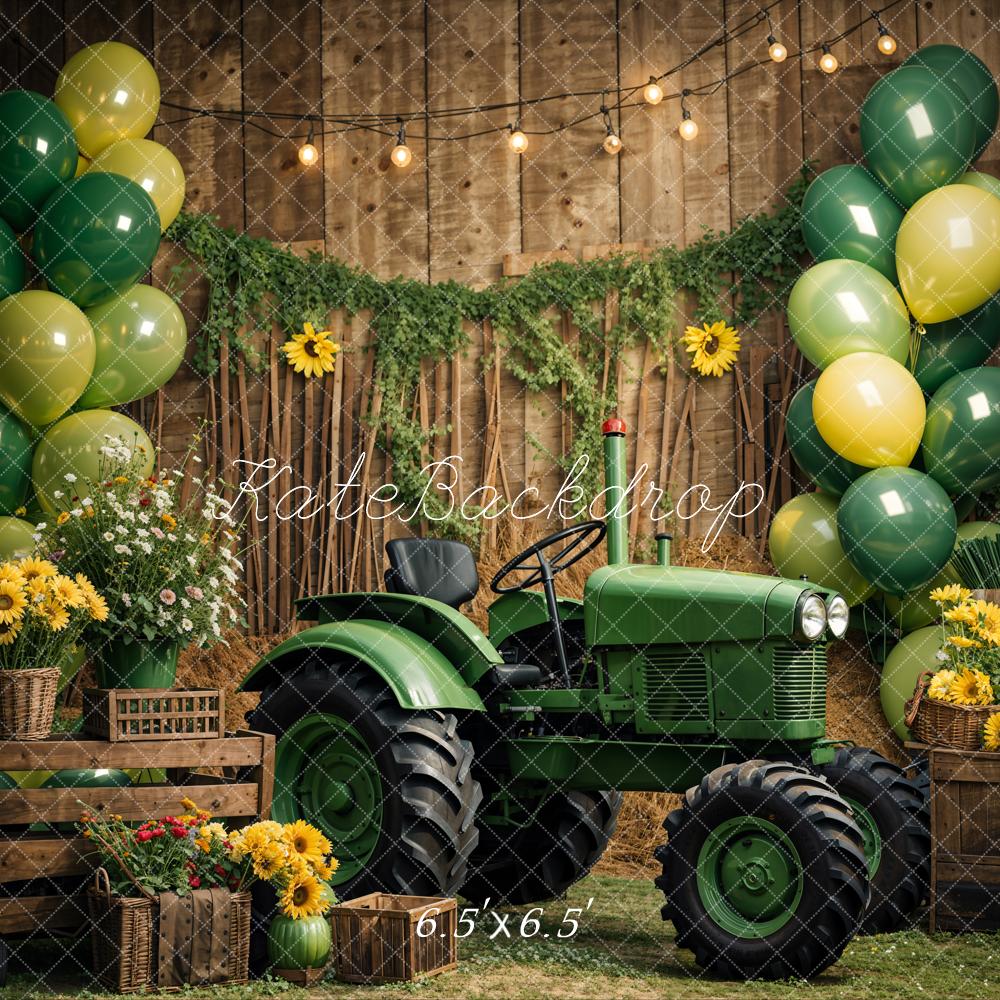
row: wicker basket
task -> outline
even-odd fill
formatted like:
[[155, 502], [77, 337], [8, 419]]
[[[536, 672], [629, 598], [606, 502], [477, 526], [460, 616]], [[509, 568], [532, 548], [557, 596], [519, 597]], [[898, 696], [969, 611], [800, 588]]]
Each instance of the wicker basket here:
[[61, 672], [59, 668], [41, 668], [22, 670], [0, 670], [0, 738], [15, 740], [42, 740], [50, 735], [54, 719], [56, 699]]
[[982, 733], [984, 724], [991, 716], [1000, 712], [1000, 705], [984, 706], [961, 706], [933, 700], [925, 696], [927, 687], [934, 672], [925, 670], [918, 678], [913, 697], [906, 703], [904, 720], [914, 739], [925, 744], [969, 751], [982, 750]]
[[[94, 973], [103, 984], [120, 993], [132, 993], [156, 988], [157, 968], [154, 938], [157, 932], [158, 906], [155, 898], [118, 896], [111, 893], [107, 872], [99, 868], [95, 880], [95, 885], [88, 890], [87, 900], [91, 923], [91, 941]], [[228, 977], [223, 985], [243, 984], [249, 981], [249, 954], [251, 915], [251, 897], [249, 891], [230, 895], [230, 947], [228, 957]], [[165, 991], [174, 991], [177, 987], [166, 987]]]

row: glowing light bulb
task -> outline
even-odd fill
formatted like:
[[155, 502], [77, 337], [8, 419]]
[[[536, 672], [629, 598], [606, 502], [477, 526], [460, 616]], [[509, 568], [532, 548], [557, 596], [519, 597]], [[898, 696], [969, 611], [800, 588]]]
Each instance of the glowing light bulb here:
[[610, 131], [603, 141], [603, 147], [606, 152], [612, 155], [616, 155], [621, 152], [623, 145], [622, 141], [619, 136]]
[[312, 142], [308, 141], [298, 149], [298, 160], [305, 166], [310, 166], [316, 163], [319, 158], [319, 153], [315, 145]]
[[405, 168], [412, 162], [412, 153], [408, 146], [402, 143], [395, 145], [390, 154], [390, 158], [393, 164], [400, 168]]
[[828, 74], [834, 73], [839, 67], [839, 61], [832, 53], [827, 45], [823, 45], [821, 57], [819, 61], [819, 68], [824, 72]]
[[897, 48], [897, 43], [895, 38], [884, 27], [880, 27], [879, 32], [879, 36], [877, 42], [877, 46], [880, 52], [885, 55], [890, 55], [894, 54]]
[[664, 96], [663, 89], [655, 79], [652, 77], [643, 90], [643, 97], [646, 102], [651, 105], [656, 105], [660, 103]]
[[685, 109], [683, 112], [682, 120], [679, 125], [678, 130], [681, 138], [687, 141], [691, 141], [698, 135], [699, 129], [697, 122], [692, 119], [689, 112]]
[[782, 63], [787, 57], [788, 51], [785, 45], [779, 41], [771, 34], [768, 38], [769, 47], [768, 48], [768, 56], [776, 63]]
[[511, 132], [509, 139], [509, 146], [512, 151], [517, 154], [523, 154], [528, 148], [529, 143], [528, 138], [521, 130], [516, 130]]

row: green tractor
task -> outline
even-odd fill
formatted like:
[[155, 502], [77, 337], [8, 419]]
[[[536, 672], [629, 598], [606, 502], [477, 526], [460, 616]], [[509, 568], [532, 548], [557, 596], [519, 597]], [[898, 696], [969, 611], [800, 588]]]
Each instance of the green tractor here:
[[[927, 888], [929, 843], [925, 798], [901, 768], [873, 752], [825, 739], [826, 644], [847, 632], [849, 609], [843, 598], [799, 580], [671, 566], [668, 535], [659, 535], [656, 565], [630, 564], [623, 505], [609, 501], [607, 522], [590, 520], [557, 531], [520, 553], [493, 578], [488, 637], [456, 609], [475, 595], [479, 584], [473, 553], [459, 542], [400, 538], [388, 544], [387, 592], [323, 595], [299, 602], [300, 618], [320, 623], [279, 644], [250, 672], [241, 689], [262, 692], [250, 725], [277, 734], [273, 817], [285, 822], [304, 817], [330, 835], [340, 862], [335, 888], [343, 898], [377, 889], [414, 894], [458, 894], [476, 902], [523, 904], [557, 897], [596, 864], [611, 837], [625, 790], [684, 792], [684, 804], [665, 819], [666, 843], [657, 849], [664, 918], [674, 922], [678, 945], [692, 950], [697, 964], [729, 978], [811, 976], [836, 961], [855, 933], [888, 931], [902, 925], [923, 900]], [[606, 496], [625, 497], [625, 426], [615, 418], [604, 423]], [[607, 563], [590, 574], [582, 601], [557, 596], [555, 578], [607, 539]]]

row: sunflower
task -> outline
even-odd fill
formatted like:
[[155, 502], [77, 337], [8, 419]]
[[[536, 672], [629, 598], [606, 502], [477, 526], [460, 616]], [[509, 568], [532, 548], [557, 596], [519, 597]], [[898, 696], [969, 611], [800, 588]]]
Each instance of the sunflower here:
[[293, 854], [310, 863], [322, 862], [323, 858], [330, 852], [331, 848], [330, 842], [319, 830], [302, 820], [297, 820], [292, 823], [286, 825], [284, 829], [284, 839]]
[[83, 608], [87, 603], [84, 595], [77, 583], [67, 575], [58, 574], [50, 579], [49, 584], [50, 592], [54, 600], [69, 608]]
[[12, 622], [21, 618], [27, 605], [23, 588], [18, 584], [10, 580], [0, 580], [0, 622]]
[[303, 373], [308, 377], [315, 377], [334, 370], [336, 353], [340, 350], [340, 345], [330, 339], [331, 335], [329, 331], [316, 332], [311, 323], [304, 323], [302, 334], [296, 334], [280, 348], [296, 373]]
[[281, 896], [280, 903], [283, 914], [293, 919], [298, 919], [322, 914], [326, 907], [322, 886], [319, 880], [311, 875], [304, 875], [291, 880]]
[[107, 601], [95, 589], [87, 577], [82, 574], [76, 574], [75, 581], [83, 596], [92, 620], [102, 622], [107, 620], [109, 613]]
[[974, 625], [978, 623], [978, 614], [975, 608], [969, 604], [963, 604], [945, 611], [943, 617], [948, 621], [968, 625]]
[[944, 669], [937, 672], [932, 678], [928, 687], [927, 694], [931, 699], [944, 702], [952, 702], [951, 686], [957, 677], [957, 672], [950, 669]]
[[48, 587], [46, 579], [42, 577], [35, 577], [27, 581], [25, 588], [28, 600], [33, 604], [37, 603], [45, 599], [48, 595]]
[[971, 596], [971, 592], [964, 588], [960, 584], [956, 583], [936, 588], [932, 590], [929, 595], [930, 600], [939, 604], [954, 604], [966, 600]]
[[703, 375], [712, 375], [720, 377], [732, 368], [737, 358], [741, 345], [740, 337], [736, 330], [720, 320], [710, 325], [706, 323], [701, 327], [687, 326], [683, 339], [688, 353], [692, 353], [691, 367]]
[[260, 845], [250, 850], [254, 873], [260, 880], [267, 881], [274, 877], [286, 864], [285, 855], [279, 844], [274, 843]]
[[973, 669], [967, 669], [960, 672], [950, 685], [950, 691], [954, 704], [966, 706], [985, 705], [992, 703], [993, 698], [992, 686], [988, 677], [980, 671]]
[[35, 557], [27, 557], [18, 562], [18, 567], [27, 581], [37, 578], [48, 578], [56, 575], [58, 571], [55, 565], [48, 560]]
[[980, 641], [963, 635], [954, 635], [948, 637], [946, 641], [948, 644], [961, 649], [972, 649], [981, 648], [982, 644]]
[[69, 625], [70, 618], [69, 611], [62, 605], [50, 599], [46, 599], [36, 607], [36, 611], [45, 621], [52, 631], [60, 631]]
[[984, 749], [990, 751], [1000, 751], [1000, 711], [990, 715], [984, 726], [982, 744]]
[[7, 581], [20, 585], [25, 584], [25, 577], [17, 565], [8, 561], [0, 565], [0, 580]]
[[0, 622], [0, 645], [11, 645], [16, 639], [18, 634], [23, 626], [23, 622], [19, 620], [10, 622]]

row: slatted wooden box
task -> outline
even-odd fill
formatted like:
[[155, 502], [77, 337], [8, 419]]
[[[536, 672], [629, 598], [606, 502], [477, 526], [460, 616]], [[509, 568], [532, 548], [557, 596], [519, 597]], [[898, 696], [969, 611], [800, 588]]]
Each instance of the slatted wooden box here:
[[225, 694], [219, 690], [184, 690], [86, 689], [83, 694], [82, 730], [88, 737], [113, 741], [143, 741], [150, 740], [219, 738], [224, 734], [225, 714]]
[[376, 892], [332, 907], [333, 955], [337, 978], [346, 982], [372, 984], [405, 982], [455, 969], [457, 965], [458, 940], [456, 936], [457, 901], [453, 899], [389, 894]]
[[931, 818], [933, 843], [930, 927], [932, 931], [1000, 931], [1000, 753], [970, 752], [928, 747], [931, 787]]

